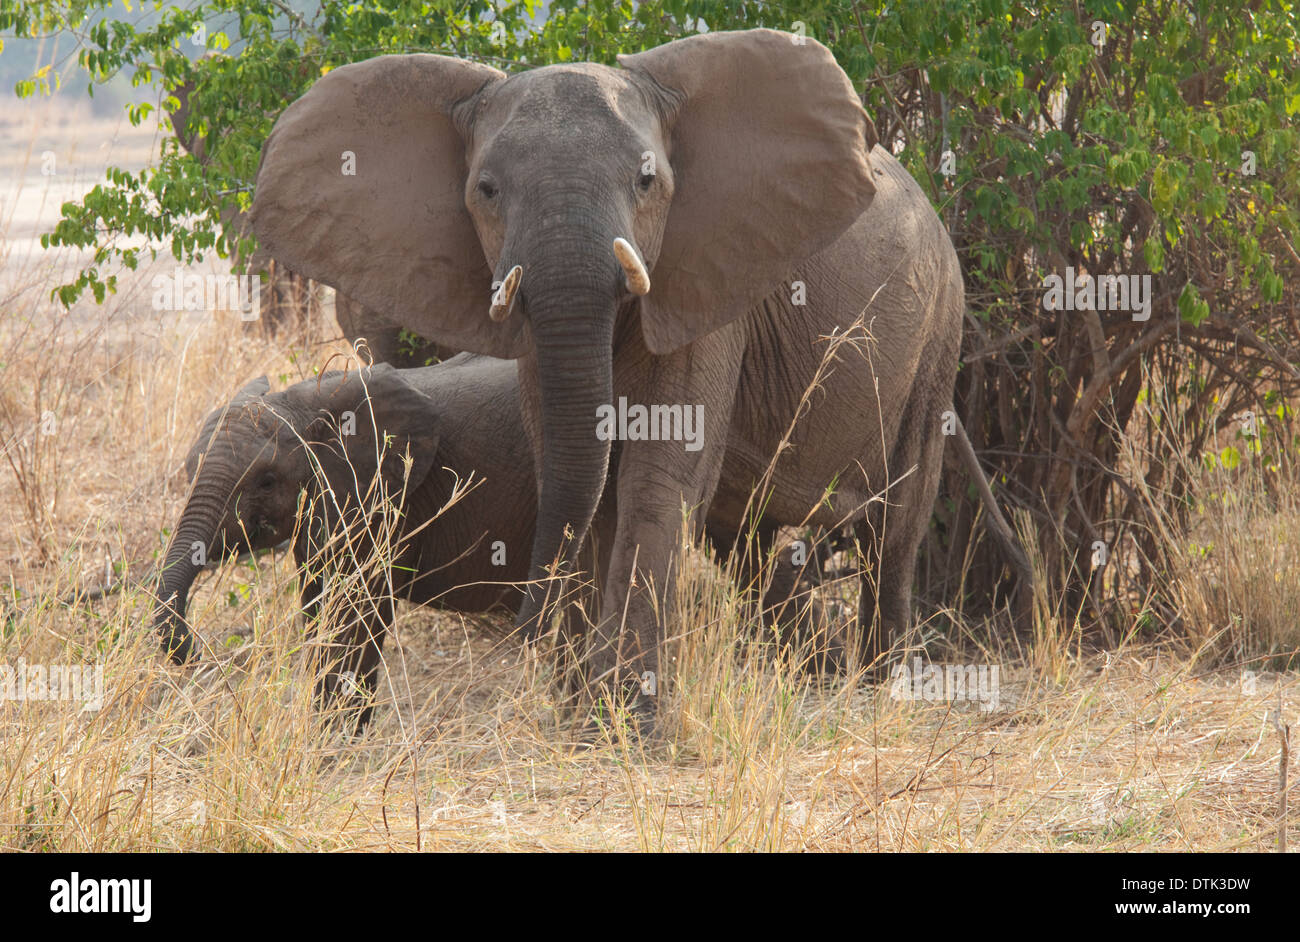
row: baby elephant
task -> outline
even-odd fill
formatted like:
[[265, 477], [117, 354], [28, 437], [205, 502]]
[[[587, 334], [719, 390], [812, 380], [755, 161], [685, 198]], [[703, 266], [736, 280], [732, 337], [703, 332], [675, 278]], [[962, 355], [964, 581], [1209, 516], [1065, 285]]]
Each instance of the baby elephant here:
[[[518, 609], [527, 575], [537, 507], [533, 455], [521, 418], [516, 363], [462, 353], [437, 365], [410, 370], [378, 364], [358, 372], [331, 372], [272, 394], [265, 376], [245, 386], [229, 404], [210, 413], [185, 462], [193, 487], [169, 545], [158, 584], [154, 623], [166, 651], [177, 664], [199, 658], [196, 641], [185, 620], [189, 592], [199, 569], [230, 554], [273, 547], [292, 538], [305, 616], [321, 622], [322, 636], [332, 640], [320, 649], [318, 701], [338, 696], [359, 707], [357, 729], [369, 722], [383, 641], [394, 617], [394, 597], [461, 612]], [[807, 589], [784, 559], [763, 597], [761, 621], [780, 621], [783, 635], [808, 619]], [[579, 606], [569, 606], [564, 631], [580, 650], [586, 622]], [[725, 556], [736, 534], [708, 531]], [[454, 490], [472, 479], [480, 482], [447, 507]], [[768, 527], [759, 538], [764, 549], [772, 545], [777, 529]], [[585, 570], [596, 562], [588, 551], [578, 563]], [[608, 499], [596, 516], [609, 521]], [[758, 584], [757, 574], [746, 571], [745, 584]]]
[[[269, 548], [293, 537], [303, 608], [309, 619], [320, 618], [332, 643], [323, 649], [318, 699], [373, 693], [384, 637], [393, 620], [393, 597], [464, 612], [517, 609], [522, 595], [516, 584], [526, 578], [536, 510], [533, 459], [521, 419], [515, 363], [464, 353], [436, 366], [403, 370], [380, 364], [357, 371], [327, 373], [272, 394], [265, 376], [247, 385], [229, 405], [210, 414], [185, 463], [194, 485], [169, 546], [158, 585], [154, 624], [170, 657], [179, 664], [197, 657], [196, 642], [184, 619], [190, 586], [203, 565], [231, 553]], [[472, 477], [481, 482], [444, 510], [456, 488]], [[359, 729], [368, 722], [372, 708], [367, 702], [357, 717]]]

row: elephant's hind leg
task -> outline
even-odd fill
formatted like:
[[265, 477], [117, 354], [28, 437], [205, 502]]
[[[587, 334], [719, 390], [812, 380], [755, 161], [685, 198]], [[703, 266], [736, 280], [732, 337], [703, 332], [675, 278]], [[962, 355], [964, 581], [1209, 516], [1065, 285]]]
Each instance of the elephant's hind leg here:
[[918, 377], [909, 399], [890, 460], [889, 473], [895, 482], [882, 500], [872, 504], [864, 520], [855, 525], [855, 533], [871, 567], [862, 568], [858, 616], [860, 664], [881, 667], [892, 649], [903, 640], [912, 623], [912, 590], [918, 550], [928, 528], [939, 485], [944, 439], [941, 430], [940, 402], [947, 404], [948, 396], [939, 397], [935, 393], [944, 364], [938, 361], [935, 367]]
[[719, 564], [726, 568], [741, 592], [751, 597], [763, 593], [748, 617], [765, 639], [773, 641], [783, 650], [800, 658], [800, 667], [812, 673], [828, 674], [840, 671], [846, 666], [844, 638], [829, 609], [815, 597], [814, 590], [821, 584], [821, 567], [818, 547], [802, 540], [791, 542], [769, 560], [780, 531], [775, 525], [761, 526], [753, 544], [747, 544], [728, 528], [710, 525], [706, 530]]

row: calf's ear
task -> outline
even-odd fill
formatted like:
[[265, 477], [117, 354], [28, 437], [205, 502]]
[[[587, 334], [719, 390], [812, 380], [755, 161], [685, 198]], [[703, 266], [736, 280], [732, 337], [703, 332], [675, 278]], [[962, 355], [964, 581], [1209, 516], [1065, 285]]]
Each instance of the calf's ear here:
[[376, 364], [354, 372], [332, 374], [322, 379], [316, 414], [309, 433], [310, 450], [323, 479], [321, 483], [331, 491], [340, 508], [348, 503], [364, 508], [374, 506], [382, 494], [400, 504], [402, 495], [420, 486], [434, 466], [440, 440], [435, 402], [412, 386], [398, 370], [386, 364]]

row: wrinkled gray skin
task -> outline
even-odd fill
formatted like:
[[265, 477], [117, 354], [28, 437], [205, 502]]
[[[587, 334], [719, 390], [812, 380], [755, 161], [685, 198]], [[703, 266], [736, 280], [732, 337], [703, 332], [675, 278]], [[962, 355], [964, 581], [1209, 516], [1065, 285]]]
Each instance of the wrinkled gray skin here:
[[[403, 326], [395, 319], [375, 310], [364, 307], [341, 293], [335, 293], [335, 316], [343, 336], [352, 344], [364, 337], [372, 362], [389, 364], [399, 368], [415, 368], [448, 359], [459, 351], [414, 336], [402, 337]], [[252, 271], [270, 270], [268, 279], [262, 286], [260, 311], [273, 319], [277, 313], [300, 304], [302, 298], [310, 296], [311, 288], [305, 279], [275, 263], [263, 252], [255, 252], [246, 268]], [[206, 140], [191, 132], [188, 126], [192, 83], [185, 83], [172, 92], [179, 102], [178, 108], [168, 116], [180, 146], [206, 168], [209, 162]], [[222, 211], [222, 220], [242, 234], [247, 232], [247, 217], [232, 205]]]
[[[915, 554], [931, 513], [941, 464], [941, 412], [949, 407], [960, 343], [964, 288], [950, 238], [914, 181], [882, 147], [847, 78], [823, 46], [779, 32], [756, 30], [691, 37], [620, 59], [620, 68], [583, 64], [544, 67], [508, 76], [483, 65], [432, 55], [386, 56], [332, 70], [282, 115], [264, 148], [252, 216], [259, 239], [276, 257], [378, 310], [408, 310], [412, 330], [454, 346], [518, 360], [525, 420], [534, 448], [540, 501], [530, 575], [540, 578], [554, 560], [572, 567], [603, 495], [616, 494], [617, 516], [600, 538], [604, 592], [589, 668], [592, 679], [634, 692], [639, 673], [657, 669], [669, 593], [683, 503], [717, 533], [741, 530], [748, 496], [792, 425], [790, 445], [777, 462], [761, 525], [852, 523], [879, 558], [872, 578], [865, 577], [858, 620], [864, 658], [871, 660], [908, 625]], [[633, 404], [703, 404], [703, 448], [687, 452], [680, 441], [624, 441], [611, 473], [610, 444], [595, 435], [597, 408], [625, 397]], [[649, 293], [632, 294], [635, 277], [612, 253], [617, 237], [629, 241], [649, 272]], [[488, 318], [490, 290], [517, 265], [524, 272], [513, 306]], [[859, 323], [857, 345], [844, 345], [801, 410], [832, 336]], [[543, 628], [544, 592], [534, 588], [521, 606], [517, 623], [532, 635]], [[356, 154], [356, 176], [339, 172], [344, 150]], [[655, 708], [643, 699], [634, 706], [647, 718]]]
[[[351, 514], [378, 470], [389, 494], [402, 494], [403, 454], [409, 446], [412, 464], [400, 505], [404, 515], [397, 539], [404, 541], [390, 573], [393, 593], [377, 572], [373, 603], [349, 612], [325, 629], [336, 645], [322, 656], [338, 663], [321, 679], [318, 695], [332, 695], [344, 671], [352, 671], [361, 690], [372, 691], [384, 637], [393, 619], [393, 597], [463, 612], [483, 612], [499, 606], [517, 608], [527, 567], [535, 516], [535, 494], [530, 451], [522, 424], [515, 367], [512, 363], [466, 353], [433, 367], [398, 371], [384, 364], [352, 373], [332, 372], [270, 394], [265, 377], [246, 386], [227, 407], [213, 411], [186, 459], [193, 489], [174, 531], [158, 586], [155, 624], [171, 657], [179, 663], [197, 656], [196, 641], [184, 620], [188, 596], [198, 570], [193, 549], [200, 543], [209, 562], [233, 552], [270, 548], [294, 536], [301, 492], [314, 501], [310, 518], [298, 527], [293, 552], [299, 566], [303, 609], [310, 618], [320, 614], [321, 573], [331, 570], [333, 555], [319, 553], [322, 535], [338, 533], [338, 521]], [[457, 481], [471, 476], [484, 481], [407, 541], [403, 534], [422, 525], [446, 504]], [[376, 455], [376, 430], [393, 437], [380, 470]], [[493, 565], [494, 542], [504, 543], [506, 565]], [[355, 416], [355, 435], [340, 435], [349, 411]], [[355, 545], [356, 558], [366, 558], [368, 546]], [[370, 706], [365, 706], [359, 722], [369, 720]], [[314, 475], [309, 452], [322, 472]]]

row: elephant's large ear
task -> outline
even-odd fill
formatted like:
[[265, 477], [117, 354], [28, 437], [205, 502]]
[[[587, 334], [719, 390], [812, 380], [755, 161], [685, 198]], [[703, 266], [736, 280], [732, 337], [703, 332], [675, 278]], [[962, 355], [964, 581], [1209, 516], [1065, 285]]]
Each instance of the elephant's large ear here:
[[493, 68], [444, 56], [413, 54], [382, 56], [332, 70], [283, 112], [264, 145], [252, 209], [253, 228], [264, 250], [288, 269], [329, 285], [419, 334], [453, 347], [512, 359], [528, 350], [527, 324], [519, 311], [499, 323], [488, 318], [492, 276], [464, 200], [467, 171], [464, 142], [453, 121], [453, 108], [505, 75]]
[[675, 190], [649, 294], [641, 299], [643, 328], [648, 347], [655, 353], [667, 353], [743, 314], [790, 276], [797, 265], [838, 238], [867, 209], [875, 192], [869, 155], [877, 136], [848, 79], [825, 47], [813, 40], [767, 29], [694, 36], [618, 59], [624, 68], [652, 79], [679, 105], [667, 115]]
[[212, 411], [206, 418], [199, 434], [186, 457], [187, 481], [193, 481], [202, 457], [209, 449], [213, 435], [223, 418], [269, 392], [270, 386], [268, 378], [264, 375], [249, 382], [237, 392], [230, 402]]
[[[383, 363], [357, 371], [329, 374], [320, 381], [319, 393], [314, 383], [300, 384], [317, 417], [309, 426], [308, 438], [313, 454], [327, 484], [341, 505], [350, 500], [354, 505], [371, 506], [368, 499], [378, 470], [386, 494], [396, 501], [404, 488], [408, 493], [420, 485], [434, 466], [439, 437], [436, 403], [405, 380], [401, 371]], [[409, 475], [404, 467], [408, 453], [411, 460]]]

